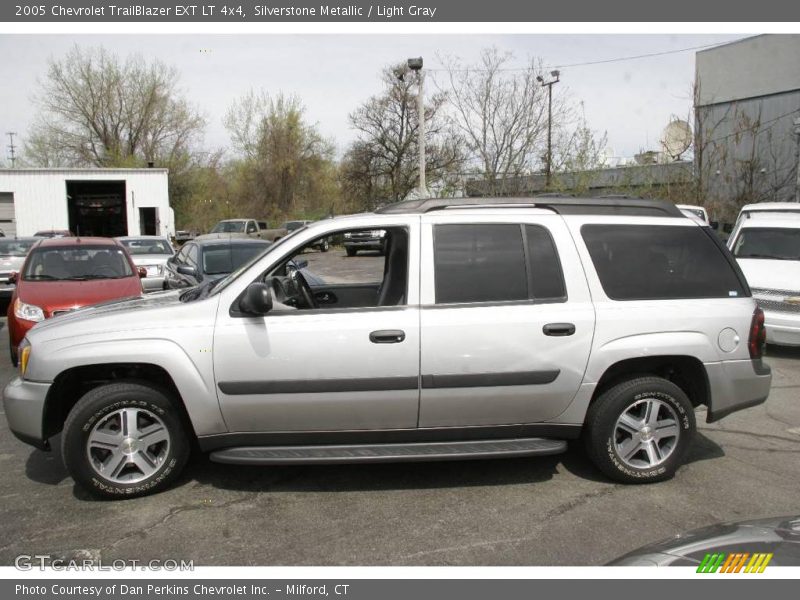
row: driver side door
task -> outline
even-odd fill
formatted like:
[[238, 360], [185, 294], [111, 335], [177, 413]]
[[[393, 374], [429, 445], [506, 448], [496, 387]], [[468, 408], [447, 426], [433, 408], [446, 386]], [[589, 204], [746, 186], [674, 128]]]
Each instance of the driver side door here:
[[[419, 221], [403, 216], [400, 225], [408, 229], [409, 245], [405, 297], [401, 304], [380, 307], [375, 300], [368, 306], [321, 305], [314, 309], [281, 309], [258, 317], [237, 315], [231, 309], [233, 299], [229, 296], [220, 303], [214, 338], [214, 367], [221, 410], [230, 432], [261, 432], [344, 431], [416, 428], [419, 402]], [[332, 263], [347, 263], [343, 249], [337, 248], [328, 253]]]

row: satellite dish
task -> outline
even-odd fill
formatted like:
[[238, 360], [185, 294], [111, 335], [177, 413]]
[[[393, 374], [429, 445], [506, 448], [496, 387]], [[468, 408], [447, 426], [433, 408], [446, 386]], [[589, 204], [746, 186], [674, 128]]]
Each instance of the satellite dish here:
[[661, 143], [664, 150], [673, 160], [679, 160], [681, 155], [690, 147], [693, 138], [691, 126], [688, 122], [675, 118], [663, 129]]

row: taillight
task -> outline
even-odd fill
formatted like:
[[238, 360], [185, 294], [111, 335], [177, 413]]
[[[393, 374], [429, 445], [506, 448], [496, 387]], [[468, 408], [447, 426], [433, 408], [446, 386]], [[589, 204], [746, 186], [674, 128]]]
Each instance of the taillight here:
[[748, 342], [748, 348], [751, 359], [757, 359], [762, 357], [764, 346], [766, 342], [766, 333], [764, 311], [760, 308], [756, 308], [753, 314]]

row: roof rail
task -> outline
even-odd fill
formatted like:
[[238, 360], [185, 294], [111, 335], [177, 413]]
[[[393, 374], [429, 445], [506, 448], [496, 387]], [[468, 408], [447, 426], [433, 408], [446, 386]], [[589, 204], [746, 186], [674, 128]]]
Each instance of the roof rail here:
[[549, 195], [536, 197], [448, 198], [433, 198], [402, 201], [379, 208], [375, 212], [381, 214], [420, 214], [452, 208], [476, 208], [512, 206], [546, 208], [563, 215], [568, 214], [617, 215], [632, 216], [661, 216], [686, 218], [674, 204], [661, 200], [622, 197], [604, 198], [581, 198], [563, 195]]

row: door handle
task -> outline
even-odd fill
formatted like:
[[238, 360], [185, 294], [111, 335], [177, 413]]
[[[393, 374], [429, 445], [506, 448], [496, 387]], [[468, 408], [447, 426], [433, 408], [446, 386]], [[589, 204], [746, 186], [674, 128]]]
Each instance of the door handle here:
[[405, 332], [401, 330], [378, 330], [370, 333], [369, 338], [372, 343], [380, 344], [399, 343], [405, 340]]
[[550, 323], [543, 326], [543, 334], [550, 336], [569, 336], [574, 334], [576, 329], [574, 324], [570, 323]]

